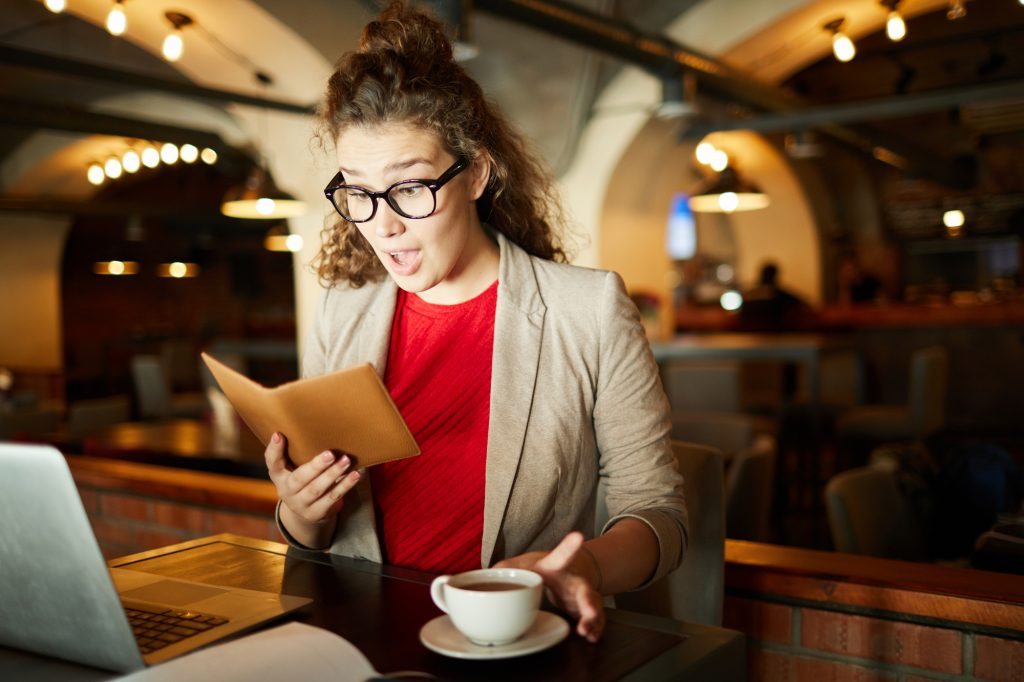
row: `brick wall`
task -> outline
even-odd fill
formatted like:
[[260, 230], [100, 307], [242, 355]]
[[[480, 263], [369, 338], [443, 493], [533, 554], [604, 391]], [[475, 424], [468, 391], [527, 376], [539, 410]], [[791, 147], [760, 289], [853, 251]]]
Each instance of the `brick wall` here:
[[[1024, 682], [1024, 606], [1019, 599], [1024, 578], [973, 571], [964, 572], [980, 586], [999, 580], [1012, 586], [1002, 599], [993, 598], [1000, 588], [992, 585], [990, 595], [966, 596], [949, 587], [932, 589], [921, 583], [911, 588], [899, 584], [904, 562], [891, 562], [893, 583], [886, 585], [882, 574], [874, 573], [868, 586], [851, 576], [848, 582], [839, 576], [857, 573], [859, 557], [823, 552], [839, 568], [846, 561], [845, 571], [834, 570], [831, 575], [817, 576], [807, 562], [794, 562], [812, 570], [801, 576], [775, 565], [727, 564], [723, 626], [747, 633], [748, 671], [750, 681], [868, 681], [905, 682], [987, 680]], [[923, 576], [934, 567], [924, 566], [916, 570]], [[958, 575], [941, 570], [939, 578]], [[786, 549], [771, 550], [777, 555]], [[909, 580], [923, 582], [915, 576]]]
[[276, 496], [269, 482], [96, 459], [72, 457], [69, 461], [79, 493], [105, 557], [113, 558], [217, 533], [230, 532], [256, 538], [283, 541], [272, 519]]

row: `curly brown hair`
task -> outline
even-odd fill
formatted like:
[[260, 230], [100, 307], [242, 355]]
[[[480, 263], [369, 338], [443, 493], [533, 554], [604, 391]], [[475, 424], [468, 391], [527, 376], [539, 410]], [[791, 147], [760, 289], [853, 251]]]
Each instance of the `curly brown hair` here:
[[[528, 145], [484, 95], [480, 87], [453, 58], [452, 46], [439, 22], [423, 10], [412, 8], [403, 0], [395, 0], [363, 30], [359, 48], [342, 56], [328, 82], [325, 99], [318, 110], [320, 137], [336, 141], [346, 127], [406, 123], [434, 132], [453, 156], [471, 159], [481, 156], [490, 162], [491, 173], [488, 185], [476, 203], [480, 219], [534, 256], [562, 262], [569, 260], [559, 233], [566, 226], [547, 169], [528, 150]], [[322, 247], [314, 262], [321, 280], [328, 286], [346, 280], [353, 288], [385, 277], [385, 269], [355, 225], [340, 218], [324, 229]]]

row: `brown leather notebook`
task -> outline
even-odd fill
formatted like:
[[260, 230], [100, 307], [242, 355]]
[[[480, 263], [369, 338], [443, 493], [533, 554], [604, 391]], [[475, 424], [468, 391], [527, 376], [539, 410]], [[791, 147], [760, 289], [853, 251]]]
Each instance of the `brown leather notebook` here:
[[320, 376], [302, 379], [271, 388], [265, 387], [202, 352], [202, 357], [230, 402], [260, 441], [265, 445], [276, 430], [282, 432], [288, 440], [288, 455], [295, 465], [303, 464], [327, 449], [347, 453], [354, 461], [354, 469], [421, 454], [418, 446], [378, 375], [369, 362]]

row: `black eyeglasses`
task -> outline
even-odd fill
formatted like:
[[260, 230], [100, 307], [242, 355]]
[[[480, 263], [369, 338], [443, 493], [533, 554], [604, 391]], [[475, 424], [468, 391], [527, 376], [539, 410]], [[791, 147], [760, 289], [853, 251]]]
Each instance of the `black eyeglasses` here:
[[414, 179], [399, 181], [382, 191], [376, 192], [358, 186], [344, 184], [343, 174], [339, 171], [324, 190], [325, 195], [340, 215], [349, 222], [358, 223], [369, 221], [375, 216], [378, 205], [378, 199], [383, 199], [398, 215], [411, 219], [425, 218], [433, 214], [436, 209], [436, 194], [444, 185], [470, 165], [467, 159], [459, 159], [436, 180]]

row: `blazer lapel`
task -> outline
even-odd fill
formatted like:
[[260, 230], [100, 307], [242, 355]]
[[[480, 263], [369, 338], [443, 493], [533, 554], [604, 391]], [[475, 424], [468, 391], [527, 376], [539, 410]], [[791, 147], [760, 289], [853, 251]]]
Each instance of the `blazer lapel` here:
[[531, 411], [538, 367], [545, 311], [529, 256], [498, 233], [500, 254], [498, 298], [496, 306], [486, 469], [486, 482], [481, 560], [483, 566], [490, 566], [496, 553], [501, 553], [501, 527], [519, 464]]

